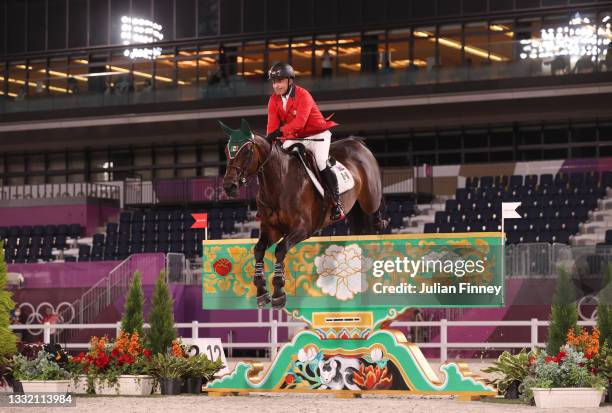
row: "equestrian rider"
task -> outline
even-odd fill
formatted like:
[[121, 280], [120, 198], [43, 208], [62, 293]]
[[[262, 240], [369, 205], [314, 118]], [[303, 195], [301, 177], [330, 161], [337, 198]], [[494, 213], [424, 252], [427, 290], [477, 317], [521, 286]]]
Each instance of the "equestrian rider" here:
[[310, 93], [305, 89], [295, 84], [295, 76], [294, 69], [288, 63], [275, 63], [268, 72], [274, 92], [270, 98], [268, 106], [267, 140], [272, 143], [276, 140], [281, 140], [284, 150], [296, 143], [301, 143], [314, 154], [316, 163], [333, 203], [331, 217], [332, 221], [340, 220], [345, 217], [338, 190], [338, 182], [335, 174], [327, 163], [331, 138], [331, 133], [328, 128], [338, 125], [328, 118], [324, 118]]

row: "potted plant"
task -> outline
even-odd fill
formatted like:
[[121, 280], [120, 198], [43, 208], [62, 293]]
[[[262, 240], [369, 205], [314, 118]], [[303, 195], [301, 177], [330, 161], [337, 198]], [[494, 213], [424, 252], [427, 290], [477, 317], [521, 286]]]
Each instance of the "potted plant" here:
[[601, 376], [589, 370], [586, 357], [582, 352], [569, 345], [564, 345], [556, 356], [549, 356], [543, 352], [534, 359], [530, 367], [530, 373], [523, 382], [520, 389], [522, 394], [521, 398], [528, 403], [535, 401], [536, 406], [543, 408], [553, 408], [576, 407], [582, 408], [597, 407], [601, 402], [604, 390], [607, 384]]
[[519, 389], [520, 385], [529, 374], [530, 358], [536, 357], [537, 353], [532, 352], [528, 352], [523, 348], [518, 354], [514, 355], [506, 351], [501, 354], [496, 362], [490, 367], [483, 370], [483, 372], [500, 374], [502, 376], [488, 381], [488, 383], [497, 387], [499, 393], [507, 399], [519, 399]]
[[69, 393], [80, 394], [93, 393], [93, 386], [90, 388], [87, 375], [85, 374], [84, 365], [85, 353], [81, 352], [77, 357], [70, 356], [67, 364], [65, 368], [69, 373], [71, 377], [71, 381], [69, 389]]
[[220, 359], [214, 362], [213, 362], [204, 354], [198, 354], [187, 358], [184, 375], [185, 382], [184, 391], [185, 393], [198, 394], [201, 392], [202, 386], [212, 380], [213, 376], [224, 367]]
[[109, 343], [107, 338], [92, 337], [90, 344], [90, 350], [82, 360], [84, 370], [88, 377], [89, 382], [93, 383], [96, 394], [146, 395], [151, 394], [153, 388], [154, 380], [150, 373], [152, 355], [150, 350], [143, 347], [141, 338], [137, 332], [130, 334], [121, 331], [115, 342]]
[[57, 356], [62, 357], [61, 355], [50, 353], [44, 349], [39, 351], [34, 359], [29, 359], [25, 356], [20, 354], [13, 357], [12, 362], [13, 375], [15, 379], [20, 381], [24, 393], [40, 392], [43, 393], [68, 393], [70, 373], [58, 364]]
[[153, 356], [151, 366], [151, 372], [159, 381], [162, 395], [173, 395], [180, 394], [184, 374], [186, 370], [186, 358], [182, 357], [178, 357], [172, 354], [164, 354], [160, 353]]

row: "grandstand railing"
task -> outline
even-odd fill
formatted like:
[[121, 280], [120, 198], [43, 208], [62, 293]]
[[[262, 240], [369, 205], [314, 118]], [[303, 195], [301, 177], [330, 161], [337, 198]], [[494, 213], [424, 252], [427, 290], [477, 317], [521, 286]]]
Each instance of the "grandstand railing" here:
[[[32, 112], [74, 108], [93, 108], [123, 105], [137, 105], [167, 102], [210, 100], [221, 98], [266, 96], [270, 94], [270, 85], [262, 79], [258, 80], [245, 79], [238, 76], [232, 76], [229, 87], [220, 84], [212, 86], [204, 85], [193, 85], [159, 89], [126, 93], [108, 94], [101, 92], [81, 92], [76, 94], [29, 97], [23, 100], [0, 99], [0, 113]], [[545, 65], [535, 65], [529, 60], [498, 63], [489, 65], [462, 67], [432, 67], [421, 69], [416, 67], [406, 70], [384, 70], [374, 73], [336, 73], [332, 78], [314, 78], [304, 77], [299, 79], [300, 84], [312, 92], [321, 91], [337, 91], [404, 86], [411, 86], [519, 78], [537, 78], [553, 76]], [[601, 65], [595, 65], [592, 72], [600, 72]], [[565, 76], [574, 76], [569, 70]], [[556, 77], [564, 76], [558, 73]]]
[[[549, 327], [550, 321], [533, 318], [525, 321], [451, 321], [444, 319], [437, 321], [396, 321], [391, 323], [390, 327], [436, 327], [440, 329], [440, 342], [415, 342], [421, 348], [429, 348], [440, 349], [440, 361], [448, 360], [448, 349], [454, 349], [497, 350], [502, 349], [542, 348], [546, 346], [545, 342], [540, 342], [539, 327]], [[199, 328], [225, 328], [229, 329], [248, 328], [264, 328], [269, 330], [269, 342], [235, 342], [228, 340], [222, 343], [224, 347], [229, 350], [234, 348], [253, 349], [269, 349], [270, 361], [274, 360], [279, 348], [286, 343], [278, 341], [278, 328], [303, 328], [307, 325], [301, 322], [273, 320], [267, 321], [243, 322], [207, 322], [175, 323], [175, 328], [191, 329], [191, 338], [199, 338]], [[485, 327], [485, 326], [508, 327], [530, 327], [530, 342], [448, 342], [448, 328], [475, 327]], [[17, 325], [10, 325], [11, 330], [43, 329], [43, 343], [51, 343], [52, 330], [96, 330], [105, 329], [114, 330], [117, 335], [120, 330], [120, 322], [103, 324], [51, 324], [47, 322], [43, 324]], [[68, 343], [64, 346], [68, 349], [87, 349], [90, 343]], [[596, 320], [578, 321], [579, 326], [596, 326]], [[150, 328], [150, 324], [145, 324], [143, 328]]]
[[603, 267], [612, 261], [612, 248], [605, 249], [600, 246], [574, 246], [557, 243], [524, 243], [524, 244], [505, 245], [505, 276], [510, 277], [556, 277], [562, 268], [578, 276], [585, 277], [601, 277]]
[[96, 183], [63, 183], [59, 184], [38, 184], [30, 185], [8, 186], [0, 187], [0, 200], [48, 199], [66, 198], [71, 197], [87, 197], [119, 200], [121, 195], [121, 191], [119, 187], [111, 185]]
[[[73, 311], [75, 324], [82, 325], [86, 325], [91, 323], [111, 305], [118, 299], [124, 297], [128, 291], [130, 282], [133, 276], [132, 266], [130, 264], [133, 256], [130, 256], [109, 272], [108, 276], [103, 278], [83, 293], [81, 297], [73, 302], [72, 306], [68, 306], [58, 317], [61, 320], [69, 319]], [[80, 331], [72, 329], [65, 329], [63, 330], [55, 330], [55, 341], [62, 342], [68, 341]]]
[[[234, 198], [228, 198], [223, 189], [223, 176], [213, 176], [211, 177], [160, 179], [149, 181], [129, 180], [125, 182], [124, 191], [124, 204], [129, 205], [149, 205], [191, 202], [214, 202], [230, 200], [248, 201], [254, 200], [258, 190], [256, 177], [250, 177], [247, 184], [241, 187], [238, 195]], [[415, 191], [412, 168], [405, 168], [401, 170], [394, 169], [387, 171], [381, 170], [383, 189], [384, 194], [409, 194]]]

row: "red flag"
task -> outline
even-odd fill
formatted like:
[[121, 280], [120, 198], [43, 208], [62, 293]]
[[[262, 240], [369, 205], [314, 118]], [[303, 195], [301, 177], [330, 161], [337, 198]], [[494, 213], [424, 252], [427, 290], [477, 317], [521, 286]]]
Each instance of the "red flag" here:
[[198, 213], [196, 214], [192, 214], [193, 219], [194, 217], [195, 222], [191, 227], [192, 229], [207, 228], [208, 226], [207, 213]]

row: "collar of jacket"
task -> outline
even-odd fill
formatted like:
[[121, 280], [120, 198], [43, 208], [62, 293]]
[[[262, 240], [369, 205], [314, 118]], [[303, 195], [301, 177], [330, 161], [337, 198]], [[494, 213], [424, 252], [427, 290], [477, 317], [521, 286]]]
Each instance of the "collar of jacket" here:
[[294, 84], [293, 83], [290, 87], [288, 94], [283, 95], [281, 96], [285, 97], [289, 96], [287, 97], [295, 98], [295, 90], [296, 88]]

